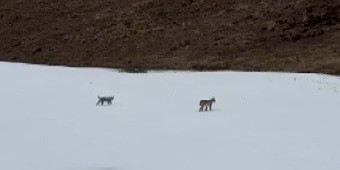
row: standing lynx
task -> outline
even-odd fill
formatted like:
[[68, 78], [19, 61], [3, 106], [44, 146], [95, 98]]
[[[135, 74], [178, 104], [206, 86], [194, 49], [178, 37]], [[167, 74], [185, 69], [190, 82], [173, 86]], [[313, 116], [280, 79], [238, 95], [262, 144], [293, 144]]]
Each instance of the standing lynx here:
[[210, 111], [213, 109], [211, 109], [212, 105], [212, 103], [216, 102], [215, 98], [213, 97], [212, 99], [208, 100], [201, 100], [199, 104], [200, 106], [199, 111], [203, 111], [203, 110], [205, 106], [205, 111], [209, 110], [208, 109], [208, 106]]

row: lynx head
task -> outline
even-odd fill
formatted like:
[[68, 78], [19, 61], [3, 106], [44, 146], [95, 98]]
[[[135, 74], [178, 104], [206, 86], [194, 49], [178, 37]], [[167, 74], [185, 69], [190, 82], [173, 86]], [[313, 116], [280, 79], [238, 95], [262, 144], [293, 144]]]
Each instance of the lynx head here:
[[216, 102], [215, 97], [212, 97], [211, 101], [214, 102]]

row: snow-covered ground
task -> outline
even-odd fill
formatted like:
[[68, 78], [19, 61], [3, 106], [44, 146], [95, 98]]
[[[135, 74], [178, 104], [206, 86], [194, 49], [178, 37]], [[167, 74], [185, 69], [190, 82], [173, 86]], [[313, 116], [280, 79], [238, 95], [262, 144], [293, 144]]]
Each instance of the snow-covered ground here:
[[[122, 73], [106, 69], [53, 67], [0, 62], [0, 170], [210, 170], [339, 170], [340, 166], [340, 77], [312, 74], [258, 73], [226, 72], [156, 72], [144, 74], [134, 74]], [[209, 99], [213, 96], [217, 99], [212, 112], [198, 112], [200, 99]], [[114, 95], [115, 99], [112, 106], [96, 106], [97, 95]]]

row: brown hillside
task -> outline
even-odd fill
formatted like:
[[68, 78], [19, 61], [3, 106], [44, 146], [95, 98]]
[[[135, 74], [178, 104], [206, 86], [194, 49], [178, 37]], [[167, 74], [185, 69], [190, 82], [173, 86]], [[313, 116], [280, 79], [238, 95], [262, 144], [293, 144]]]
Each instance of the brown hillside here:
[[20, 0], [0, 0], [0, 60], [7, 61], [76, 66], [92, 66], [124, 68], [161, 69], [180, 69], [213, 70], [225, 69], [238, 70], [312, 72], [319, 72], [335, 74], [340, 74], [340, 3], [336, 0], [214, 0], [98, 0], [94, 1], [80, 0], [32, 0], [28, 1]]

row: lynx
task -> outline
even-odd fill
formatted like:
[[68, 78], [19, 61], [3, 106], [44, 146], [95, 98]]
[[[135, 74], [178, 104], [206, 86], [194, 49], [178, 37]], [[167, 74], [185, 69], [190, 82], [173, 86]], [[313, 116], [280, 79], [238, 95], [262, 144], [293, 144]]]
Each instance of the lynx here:
[[208, 111], [208, 106], [210, 111], [213, 109], [211, 109], [212, 105], [212, 103], [216, 102], [215, 98], [213, 97], [212, 99], [208, 100], [201, 100], [199, 104], [200, 106], [199, 111], [203, 111], [203, 110], [205, 106], [205, 111]]
[[103, 105], [106, 101], [108, 105], [112, 105], [112, 101], [114, 98], [114, 96], [106, 97], [102, 97], [98, 96], [98, 100], [99, 99], [96, 105], [102, 104], [100, 105]]

